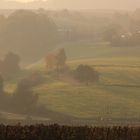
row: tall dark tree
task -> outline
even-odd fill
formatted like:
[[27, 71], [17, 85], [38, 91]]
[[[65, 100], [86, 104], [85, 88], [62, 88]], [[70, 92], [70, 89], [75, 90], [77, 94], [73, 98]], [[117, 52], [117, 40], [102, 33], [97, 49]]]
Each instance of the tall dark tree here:
[[17, 54], [10, 52], [6, 55], [6, 56], [3, 62], [6, 68], [5, 69], [7, 68], [8, 69], [9, 67], [10, 71], [11, 72], [15, 72], [20, 70], [20, 58]]
[[0, 66], [0, 71], [2, 75], [6, 78], [14, 74], [15, 74], [20, 71], [20, 58], [17, 54], [10, 52], [5, 56], [6, 57], [2, 60], [4, 61], [1, 61]]
[[57, 63], [57, 67], [60, 69], [65, 67], [66, 63], [66, 58], [67, 60], [66, 54], [64, 48], [60, 49], [56, 57], [57, 62], [55, 63]]
[[27, 112], [34, 110], [32, 109], [36, 109], [38, 99], [38, 95], [36, 93], [35, 95], [32, 89], [35, 83], [31, 80], [27, 78], [26, 78], [22, 80], [18, 83], [16, 92], [15, 93], [13, 97], [13, 99], [15, 107], [16, 110], [19, 111], [26, 113], [29, 113]]

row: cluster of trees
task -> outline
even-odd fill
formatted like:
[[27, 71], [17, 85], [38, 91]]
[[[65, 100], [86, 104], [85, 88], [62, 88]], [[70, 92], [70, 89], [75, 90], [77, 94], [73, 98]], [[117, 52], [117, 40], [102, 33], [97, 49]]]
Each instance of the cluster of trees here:
[[37, 13], [30, 10], [17, 10], [7, 17], [1, 16], [0, 19], [0, 49], [6, 49], [18, 52], [22, 58], [23, 61], [26, 62], [32, 62], [37, 60], [43, 56], [41, 55], [45, 55], [44, 51], [45, 52], [51, 48], [53, 47], [53, 46], [57, 41], [58, 34], [57, 33], [57, 27], [55, 23], [44, 13]]
[[58, 26], [58, 30], [61, 41], [77, 41], [82, 40], [87, 41], [85, 40], [91, 41], [89, 40], [96, 41], [100, 39], [98, 38], [101, 38], [102, 29], [108, 24], [110, 23], [110, 19], [107, 17], [100, 16], [93, 13], [93, 14], [87, 11], [88, 12], [80, 11], [72, 11], [68, 10], [64, 9], [66, 10], [54, 11], [49, 12], [50, 17], [52, 18], [57, 25]]
[[108, 41], [115, 45], [140, 45], [140, 33], [139, 35], [140, 27], [139, 29], [140, 21], [140, 13], [138, 8], [136, 11], [132, 13], [119, 11], [115, 13], [113, 11], [107, 14], [103, 11], [102, 14], [97, 14], [93, 12], [71, 11], [67, 10], [57, 11], [47, 11], [43, 10], [43, 12], [38, 11], [24, 10], [18, 10], [14, 12], [7, 17], [2, 15], [0, 17], [0, 49], [6, 48], [10, 50], [18, 52], [22, 58], [23, 62], [32, 62], [37, 60], [41, 58], [46, 52], [50, 51], [50, 49], [54, 48], [56, 44], [67, 41], [77, 41], [81, 40], [96, 41]]
[[15, 54], [16, 53], [9, 52], [2, 61], [1, 59], [0, 62], [0, 72], [3, 76], [5, 79], [6, 79], [17, 73], [21, 70], [20, 65], [20, 59], [19, 55]]
[[20, 58], [17, 54], [10, 52], [4, 57], [4, 59], [0, 61], [0, 109], [6, 110], [19, 112], [24, 113], [32, 112], [38, 108], [38, 95], [34, 93], [32, 89], [34, 86], [39, 84], [44, 81], [44, 77], [38, 73], [33, 73], [31, 74], [27, 77], [18, 82], [17, 85], [16, 91], [11, 95], [4, 91], [4, 81], [11, 79], [14, 76], [21, 71], [20, 64]]
[[91, 83], [97, 82], [99, 79], [99, 73], [92, 67], [88, 65], [79, 65], [75, 70], [71, 70], [66, 64], [66, 60], [67, 58], [64, 48], [60, 48], [62, 49], [59, 49], [57, 53], [49, 53], [46, 58], [46, 66], [48, 71], [52, 71], [57, 73], [58, 74], [57, 77], [59, 74], [63, 74], [63, 76], [69, 76], [82, 83], [86, 83], [84, 84], [89, 85]]
[[112, 26], [114, 27], [110, 27], [106, 29], [104, 33], [104, 37], [105, 41], [109, 41], [112, 45], [117, 46], [136, 46], [140, 45], [140, 30], [132, 31], [133, 32], [129, 31], [122, 31], [124, 30], [120, 27]]
[[99, 73], [92, 67], [88, 65], [79, 65], [74, 72], [74, 77], [79, 81], [86, 84], [87, 85], [91, 84], [89, 83], [94, 83], [98, 81], [99, 79]]
[[103, 31], [103, 35], [102, 33], [103, 38], [105, 41], [109, 41], [112, 45], [117, 46], [139, 46], [140, 44], [140, 13], [140, 9], [137, 9], [137, 10], [131, 13], [132, 12], [122, 13], [120, 12], [113, 14], [112, 19], [112, 23], [107, 25], [105, 29]]
[[66, 54], [64, 48], [62, 48], [58, 50], [57, 53], [49, 53], [46, 58], [46, 66], [49, 71], [57, 70], [55, 71], [59, 72], [65, 68], [66, 66], [66, 58], [67, 60]]
[[82, 12], [65, 10], [59, 11], [47, 11], [43, 10], [43, 12], [38, 11], [22, 10], [18, 10], [14, 12], [7, 17], [2, 15], [0, 17], [0, 49], [5, 48], [12, 51], [16, 50], [20, 55], [23, 59], [24, 62], [30, 62], [35, 61], [42, 57], [48, 51], [54, 47], [58, 43], [68, 41], [82, 40], [95, 41], [108, 41], [114, 44], [119, 45], [138, 45], [140, 44], [139, 40], [140, 36], [139, 32], [140, 30], [139, 26], [140, 24], [140, 13], [138, 8], [135, 12], [123, 12], [119, 11], [115, 13], [113, 10], [110, 14], [105, 12], [99, 13], [101, 14], [96, 14], [96, 12]]
[[95, 11], [80, 11], [82, 12], [65, 10], [61, 11], [55, 11], [50, 12], [50, 15], [55, 22], [57, 23], [60, 35], [61, 35], [63, 41], [87, 40], [90, 41], [107, 41], [114, 45], [122, 46], [120, 45], [131, 46], [138, 45], [140, 44], [139, 40], [140, 36], [139, 32], [140, 30], [140, 9], [137, 9], [137, 10], [133, 12], [126, 11]]
[[38, 94], [36, 93], [34, 93], [33, 88], [34, 86], [39, 84], [38, 81], [40, 81], [41, 77], [37, 75], [38, 76], [32, 75], [28, 77], [20, 80], [17, 85], [17, 87], [13, 94], [11, 95], [7, 92], [4, 91], [4, 80], [1, 75], [0, 78], [0, 109], [7, 111], [12, 111], [18, 113], [22, 113], [29, 114], [35, 113], [39, 111], [41, 105], [39, 104], [38, 103]]

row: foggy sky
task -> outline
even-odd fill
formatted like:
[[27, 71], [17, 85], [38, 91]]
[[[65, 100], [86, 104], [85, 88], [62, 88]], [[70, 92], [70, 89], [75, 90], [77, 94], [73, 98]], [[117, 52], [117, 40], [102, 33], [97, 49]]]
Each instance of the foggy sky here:
[[140, 7], [140, 0], [51, 0], [49, 1], [53, 1], [53, 5], [56, 7], [64, 7], [62, 8], [66, 7], [71, 8], [86, 9], [135, 9]]
[[[19, 2], [13, 2], [13, 0], [9, 2], [9, 1], [4, 0], [0, 0], [0, 8], [45, 8], [62, 9], [66, 8], [69, 9], [133, 9], [140, 8], [140, 0], [48, 0], [44, 2], [45, 1], [37, 0], [31, 3], [31, 0], [16, 0]], [[22, 1], [29, 1], [29, 3], [19, 3]]]

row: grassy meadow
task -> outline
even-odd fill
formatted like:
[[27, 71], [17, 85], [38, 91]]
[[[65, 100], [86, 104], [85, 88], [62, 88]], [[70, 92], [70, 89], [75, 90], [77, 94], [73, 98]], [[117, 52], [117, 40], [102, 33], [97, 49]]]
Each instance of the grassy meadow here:
[[[32, 90], [39, 94], [39, 102], [45, 105], [49, 109], [55, 111], [64, 113], [75, 116], [80, 118], [109, 117], [140, 117], [140, 54], [140, 47], [112, 47], [105, 43], [95, 43], [74, 42], [72, 43], [65, 43], [57, 47], [64, 47], [68, 58], [67, 64], [71, 69], [75, 69], [77, 65], [82, 64], [87, 64], [92, 66], [99, 72], [100, 76], [100, 80], [98, 83], [87, 86], [70, 80], [63, 79], [59, 80], [53, 79], [50, 76], [47, 72], [43, 59], [35, 64], [31, 65], [26, 68], [26, 73], [37, 71], [41, 74], [46, 78], [45, 82], [39, 85]], [[16, 82], [24, 75], [18, 75], [16, 79], [11, 80], [11, 81], [6, 83], [5, 89], [11, 93], [16, 89]]]

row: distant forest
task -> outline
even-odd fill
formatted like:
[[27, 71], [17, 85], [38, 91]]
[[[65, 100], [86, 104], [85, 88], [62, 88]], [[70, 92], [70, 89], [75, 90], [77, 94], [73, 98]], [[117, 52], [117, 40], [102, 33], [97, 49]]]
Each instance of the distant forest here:
[[63, 42], [80, 41], [105, 42], [106, 42], [113, 46], [125, 47], [126, 46], [140, 46], [140, 8], [133, 12], [121, 11], [100, 11], [96, 10], [90, 11], [91, 10], [75, 11], [64, 10], [56, 11], [52, 11], [41, 9], [36, 10], [18, 10], [14, 11], [6, 10], [1, 10], [0, 21], [0, 49], [7, 50], [12, 50], [16, 52], [21, 55], [23, 62], [34, 62], [40, 59], [44, 55], [51, 50], [55, 48], [59, 44], [60, 46]]

